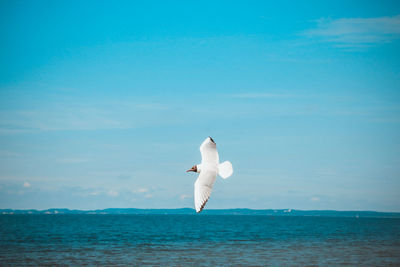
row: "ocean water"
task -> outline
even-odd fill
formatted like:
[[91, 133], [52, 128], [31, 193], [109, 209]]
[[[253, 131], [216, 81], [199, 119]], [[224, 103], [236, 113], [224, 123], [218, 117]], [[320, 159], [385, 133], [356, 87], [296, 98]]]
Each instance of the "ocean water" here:
[[103, 265], [136, 266], [140, 265], [175, 266], [203, 266], [207, 265], [218, 266], [234, 265], [249, 266], [349, 265], [376, 266], [400, 266], [400, 219], [390, 218], [296, 217], [205, 215], [43, 215], [0, 215], [0, 265], [5, 266], [50, 265], [76, 266], [83, 265]]

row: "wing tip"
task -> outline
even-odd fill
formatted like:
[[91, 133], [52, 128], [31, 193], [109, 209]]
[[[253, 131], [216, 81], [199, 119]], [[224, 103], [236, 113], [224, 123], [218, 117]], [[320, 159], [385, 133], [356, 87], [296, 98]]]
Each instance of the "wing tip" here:
[[200, 207], [198, 210], [196, 207], [196, 213], [200, 213], [204, 208], [209, 199], [209, 196]]

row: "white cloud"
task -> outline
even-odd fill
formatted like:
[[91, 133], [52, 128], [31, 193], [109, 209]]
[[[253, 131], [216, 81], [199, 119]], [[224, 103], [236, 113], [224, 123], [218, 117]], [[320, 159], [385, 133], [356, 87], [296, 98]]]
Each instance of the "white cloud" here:
[[119, 192], [114, 190], [109, 190], [107, 193], [109, 196], [116, 197], [119, 195]]
[[24, 182], [23, 185], [23, 187], [27, 188], [31, 187], [31, 184], [28, 182]]
[[149, 189], [147, 188], [137, 188], [139, 189], [134, 189], [130, 191], [134, 194], [144, 194], [149, 192]]
[[147, 188], [140, 188], [136, 191], [140, 193], [145, 193], [149, 191]]
[[358, 47], [374, 45], [380, 43], [390, 42], [400, 38], [400, 15], [392, 17], [362, 18], [321, 19], [317, 21], [317, 27], [303, 32], [303, 34], [309, 37], [316, 37], [324, 41], [333, 43], [339, 47]]
[[183, 194], [180, 196], [181, 201], [182, 200], [183, 200], [190, 197], [189, 195]]
[[313, 197], [312, 198], [311, 196], [310, 201], [315, 202], [321, 201], [320, 200], [320, 198], [315, 196]]

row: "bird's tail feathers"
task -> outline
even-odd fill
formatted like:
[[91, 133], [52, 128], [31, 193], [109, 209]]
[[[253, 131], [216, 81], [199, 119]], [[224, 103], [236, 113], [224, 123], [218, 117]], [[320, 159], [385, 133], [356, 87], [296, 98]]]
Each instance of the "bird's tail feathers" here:
[[231, 162], [227, 161], [223, 162], [224, 163], [219, 164], [218, 168], [218, 172], [219, 176], [220, 176], [224, 179], [228, 178], [229, 177], [233, 174], [233, 168]]

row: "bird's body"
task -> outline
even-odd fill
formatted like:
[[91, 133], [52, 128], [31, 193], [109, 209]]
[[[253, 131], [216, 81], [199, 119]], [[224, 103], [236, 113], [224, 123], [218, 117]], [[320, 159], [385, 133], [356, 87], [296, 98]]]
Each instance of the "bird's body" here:
[[200, 149], [202, 159], [201, 164], [196, 165], [192, 167], [191, 171], [200, 173], [195, 183], [194, 194], [194, 199], [196, 212], [202, 211], [211, 194], [213, 186], [215, 182], [217, 174], [218, 174], [225, 179], [232, 175], [233, 172], [232, 165], [228, 160], [221, 164], [219, 162], [219, 157], [215, 142], [211, 137], [209, 137], [201, 144]]

